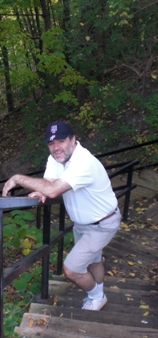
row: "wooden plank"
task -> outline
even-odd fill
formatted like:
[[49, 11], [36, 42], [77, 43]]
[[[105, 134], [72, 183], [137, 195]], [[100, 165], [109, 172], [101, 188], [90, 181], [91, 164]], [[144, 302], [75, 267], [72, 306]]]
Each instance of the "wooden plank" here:
[[[157, 262], [157, 257], [153, 256], [152, 254], [149, 259], [149, 254], [141, 252], [139, 252], [133, 249], [127, 248], [123, 245], [120, 243], [114, 243], [114, 242], [110, 244], [104, 249], [103, 250], [103, 255], [105, 258], [105, 265], [106, 263], [107, 257], [109, 260], [111, 264], [113, 261], [119, 259], [120, 263], [124, 263], [122, 272], [128, 273], [129, 270], [128, 261], [132, 261], [136, 263], [135, 267], [140, 268], [143, 270], [146, 270], [146, 272], [152, 268]], [[133, 268], [131, 265], [130, 269], [134, 269], [134, 265]]]
[[134, 228], [135, 224], [135, 223], [132, 225], [129, 224], [128, 228], [127, 226], [128, 231], [123, 229], [123, 228], [120, 229], [115, 236], [116, 238], [120, 236], [127, 238], [131, 240], [134, 238], [140, 239], [144, 237], [145, 236], [149, 238], [149, 240], [153, 238], [156, 238], [158, 234], [158, 230], [157, 226], [152, 227], [151, 225], [150, 227], [148, 226], [141, 223], [143, 222], [136, 224], [136, 228]]
[[122, 252], [130, 253], [135, 254], [139, 257], [141, 258], [145, 254], [147, 254], [146, 259], [149, 263], [150, 262], [157, 259], [158, 257], [157, 248], [158, 250], [158, 246], [155, 242], [155, 246], [154, 248], [149, 246], [150, 245], [143, 245], [140, 243], [135, 242], [138, 240], [133, 241], [132, 239], [129, 241], [120, 236], [121, 237], [117, 238], [116, 237], [112, 240], [108, 246], [112, 247], [118, 250], [122, 249]]
[[[135, 292], [131, 292], [134, 290], [121, 290], [104, 288], [104, 292], [106, 293], [108, 299], [108, 303], [115, 305], [132, 306], [139, 308], [141, 304], [147, 305], [151, 308], [154, 308], [158, 309], [157, 305], [158, 303], [158, 294], [154, 293], [149, 293], [145, 292], [140, 294], [139, 291]], [[74, 290], [72, 292], [64, 295], [59, 294], [55, 293], [52, 296], [52, 301], [51, 303], [43, 300], [41, 303], [44, 304], [52, 304], [54, 303], [53, 299], [62, 306], [69, 306], [69, 305], [77, 308], [81, 308], [82, 303], [82, 299], [87, 295]], [[39, 300], [34, 300], [40, 304]]]
[[[138, 278], [134, 278], [132, 279], [130, 278], [112, 277], [109, 279], [108, 280], [106, 275], [104, 281], [105, 288], [106, 287], [110, 287], [115, 286], [121, 289], [127, 290], [125, 289], [133, 290], [148, 291], [158, 291], [158, 287], [153, 279], [153, 281], [146, 280], [145, 282], [147, 283], [143, 283], [143, 281]], [[150, 283], [153, 282], [152, 284]]]
[[[126, 304], [121, 303], [123, 304], [118, 303], [118, 304], [110, 302], [107, 302], [106, 306], [102, 309], [102, 311], [109, 312], [118, 312], [130, 314], [134, 314], [134, 315], [138, 314], [142, 316], [143, 316], [147, 311], [150, 316], [157, 316], [158, 312], [158, 308], [153, 308], [147, 304], [144, 304], [145, 306], [141, 308], [142, 304], [142, 303], [135, 306], [132, 301], [130, 303], [130, 301]], [[59, 297], [56, 304], [52, 306], [64, 307], [75, 308], [81, 309], [82, 305], [82, 301], [80, 300], [68, 298], [66, 299], [63, 297]], [[52, 305], [46, 304], [32, 303], [29, 312], [32, 313], [39, 313], [41, 314], [45, 312], [46, 314], [50, 313]], [[144, 307], [146, 306], [147, 308]]]
[[[103, 251], [104, 263], [105, 269], [109, 274], [121, 277], [127, 278], [131, 273], [135, 273], [136, 278], [141, 278], [143, 279], [148, 277], [149, 278], [154, 279], [154, 273], [156, 278], [156, 271], [154, 272], [155, 267], [157, 263], [156, 261], [152, 263], [150, 261], [150, 263], [145, 261], [145, 255], [141, 256], [142, 257], [134, 256], [130, 252], [124, 251], [126, 252], [121, 252], [121, 249], [115, 248], [109, 246], [106, 250]], [[132, 261], [133, 262], [132, 264], [128, 263]]]
[[[48, 308], [50, 312], [46, 312], [51, 316], [67, 318], [71, 319], [95, 322], [111, 324], [116, 325], [122, 325], [140, 327], [144, 327], [144, 323], [145, 321], [145, 326], [149, 328], [154, 328], [158, 329], [157, 317], [150, 316], [144, 317], [143, 315], [122, 313], [115, 312], [101, 311], [93, 311], [83, 310], [76, 308], [71, 308], [64, 306], [66, 307], [64, 307], [53, 306]], [[35, 310], [35, 306], [31, 305], [30, 311], [32, 314]], [[43, 311], [47, 309], [45, 308], [43, 303], [43, 310], [41, 306], [40, 311]], [[38, 312], [39, 314], [39, 310], [38, 308]]]
[[[143, 297], [146, 299], [152, 298], [157, 299], [158, 297], [158, 292], [156, 292], [157, 286], [151, 285], [149, 291], [145, 288], [145, 289], [138, 289], [140, 288], [136, 289], [137, 288], [130, 289], [130, 283], [127, 288], [127, 286], [124, 282], [116, 283], [114, 282], [119, 279], [112, 279], [113, 283], [111, 281], [108, 286], [105, 280], [104, 285], [104, 289], [105, 293], [110, 294], [112, 293], [122, 295], [129, 294], [133, 297], [137, 297], [139, 299]], [[65, 283], [65, 286], [62, 282], [61, 285], [58, 281], [58, 287], [56, 287], [56, 282], [54, 281], [50, 281], [49, 288], [49, 295], [52, 296], [65, 296], [73, 298], [82, 299], [86, 296], [86, 293], [80, 289], [72, 283]], [[124, 281], [124, 279], [121, 280]], [[61, 287], [59, 286], [62, 285]], [[141, 288], [141, 284], [140, 287]]]
[[142, 243], [146, 241], [147, 242], [153, 245], [153, 243], [157, 245], [158, 245], [156, 242], [158, 235], [158, 231], [150, 230], [149, 228], [148, 232], [146, 229], [142, 229], [142, 231], [136, 230], [137, 231], [127, 232], [123, 232], [125, 233], [118, 232], [116, 238], [118, 238], [119, 240], [120, 237], [125, 240], [130, 241], [133, 245], [133, 242], [137, 241], [137, 243], [142, 245]]
[[[27, 338], [33, 338], [37, 337], [48, 338], [57, 338], [61, 337], [78, 338], [82, 337], [89, 338], [136, 338], [145, 338], [143, 337], [152, 338], [158, 338], [158, 330], [150, 329], [145, 326], [140, 328], [136, 327], [118, 326], [110, 325], [103, 323], [102, 324], [95, 322], [84, 322], [77, 320], [62, 318], [52, 317], [44, 315], [35, 314], [31, 314], [25, 313], [20, 327], [16, 327], [15, 332], [19, 333], [21, 336], [25, 336]], [[44, 325], [37, 324], [41, 321]], [[32, 324], [30, 328], [30, 323]]]
[[[142, 288], [143, 291], [143, 287], [149, 286], [152, 289], [155, 285], [155, 281], [150, 279], [130, 278], [132, 277], [125, 278], [121, 278], [116, 276], [110, 276], [106, 275], [104, 279], [106, 285], [110, 285], [119, 283], [119, 285], [125, 285], [127, 284], [134, 285], [134, 288], [136, 288], [139, 284]], [[52, 285], [58, 281], [59, 282], [63, 281], [66, 282], [71, 283], [72, 286], [75, 287], [75, 284], [70, 282], [64, 275], [53, 275], [53, 279], [49, 281], [49, 284]]]

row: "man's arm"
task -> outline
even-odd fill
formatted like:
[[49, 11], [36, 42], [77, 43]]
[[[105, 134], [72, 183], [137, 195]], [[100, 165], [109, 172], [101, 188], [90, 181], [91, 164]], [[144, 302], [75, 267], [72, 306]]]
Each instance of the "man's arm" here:
[[35, 178], [28, 176], [18, 174], [13, 176], [4, 184], [4, 186], [2, 192], [2, 196], [7, 196], [8, 192], [17, 185], [19, 185], [30, 190], [31, 191], [35, 191], [40, 193], [50, 198], [54, 198], [71, 189], [73, 188], [68, 184], [68, 183], [61, 179], [57, 179], [52, 182], [46, 179], [42, 178]]

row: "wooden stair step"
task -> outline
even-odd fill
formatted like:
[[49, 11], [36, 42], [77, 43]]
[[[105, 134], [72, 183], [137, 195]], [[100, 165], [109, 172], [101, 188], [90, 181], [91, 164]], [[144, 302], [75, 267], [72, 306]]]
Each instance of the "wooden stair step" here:
[[138, 219], [139, 218], [141, 220], [145, 221], [149, 218], [153, 218], [156, 214], [157, 216], [158, 210], [158, 202], [155, 202], [151, 207], [149, 204], [147, 210], [144, 211], [143, 214], [139, 215]]
[[155, 245], [157, 248], [158, 244], [157, 239], [158, 234], [158, 230], [154, 232], [154, 228], [152, 232], [152, 230], [146, 231], [147, 230], [142, 228], [142, 229], [141, 233], [139, 230], [139, 235], [133, 230], [134, 231], [124, 232], [125, 233], [118, 232], [116, 237], [114, 238], [118, 240], [118, 241], [120, 240], [129, 243], [130, 245], [132, 244], [136, 244], [136, 247], [137, 245], [140, 250], [139, 245], [142, 247], [146, 247], [146, 245], [153, 248]]
[[[126, 285], [129, 290], [131, 288], [127, 286], [130, 285], [135, 289], [137, 288], [138, 285], [138, 289], [141, 288], [141, 290], [146, 290], [146, 287], [150, 287], [152, 291], [153, 290], [155, 286], [155, 281], [150, 279], [145, 279], [133, 278], [127, 277], [129, 278], [123, 278], [116, 276], [112, 276], [106, 275], [104, 279], [105, 286], [117, 285], [118, 283], [121, 288], [121, 285], [125, 286], [126, 289]], [[73, 286], [74, 288], [74, 284], [68, 280], [65, 276], [66, 275], [53, 275], [51, 280], [49, 281], [49, 285], [59, 282], [65, 282], [71, 284], [71, 288]]]
[[[152, 283], [148, 280], [142, 280], [138, 278], [132, 278], [134, 279], [129, 278], [113, 277], [107, 278], [107, 275], [104, 280], [105, 280], [104, 283], [105, 287], [110, 287], [108, 288], [116, 287], [126, 290], [133, 290], [138, 291], [136, 290], [143, 291], [150, 291], [155, 292], [153, 291], [158, 291], [158, 287], [153, 279]], [[145, 282], [147, 283], [142, 283]]]
[[[134, 303], [129, 301], [128, 303], [118, 303], [107, 302], [107, 303], [101, 311], [108, 312], [115, 312], [123, 313], [131, 315], [132, 314], [137, 314], [144, 317], [144, 314], [148, 312], [149, 317], [150, 316], [157, 316], [157, 309], [153, 307], [146, 303], [142, 304], [142, 302], [139, 304], [132, 304]], [[36, 314], [37, 313], [43, 313], [44, 310], [47, 309], [47, 311], [51, 311], [51, 308], [57, 306], [61, 309], [65, 307], [66, 308], [81, 309], [82, 305], [82, 301], [79, 299], [72, 299], [61, 297], [59, 297], [56, 304], [54, 305], [50, 305], [46, 303], [32, 303], [30, 307], [30, 311], [32, 314], [34, 310]]]
[[[115, 288], [124, 289], [124, 292], [129, 292], [126, 290], [132, 290], [149, 291], [153, 292], [158, 291], [158, 286], [155, 281], [155, 280], [148, 279], [130, 278], [131, 277], [126, 278], [122, 277], [118, 277], [106, 275], [104, 279], [104, 287], [109, 288]], [[49, 281], [49, 293], [53, 293], [54, 295], [54, 287], [56, 287], [56, 283], [58, 286], [60, 291], [60, 282], [64, 282], [69, 284], [69, 288], [70, 290], [74, 289], [78, 289], [80, 293], [81, 292], [83, 291], [80, 289], [72, 283], [68, 281], [67, 280], [65, 276], [60, 276], [54, 275], [52, 280]], [[67, 289], [67, 284], [65, 284]], [[64, 286], [64, 284], [61, 285]], [[51, 290], [52, 287], [52, 292]]]
[[[104, 290], [107, 295], [108, 302], [101, 311], [85, 311], [81, 310], [82, 300], [85, 296], [84, 292], [71, 283], [56, 281], [50, 281], [49, 286], [49, 294], [52, 300], [52, 306], [47, 307], [47, 301], [42, 299], [40, 305], [40, 299], [36, 299], [38, 303], [31, 303], [30, 312], [43, 313], [45, 309], [49, 310], [49, 315], [60, 317], [61, 316], [68, 318], [74, 318], [80, 320], [84, 320], [102, 322], [118, 325], [128, 325], [141, 326], [141, 324], [144, 320], [145, 316], [143, 315], [147, 314], [147, 319], [145, 319], [146, 325], [148, 327], [158, 328], [157, 317], [157, 312], [158, 296], [155, 290], [148, 291], [124, 289], [113, 286], [114, 287], [104, 287]], [[141, 308], [142, 304], [144, 308]]]
[[[117, 250], [121, 252], [121, 253], [137, 255], [141, 260], [144, 256], [144, 254], [147, 254], [146, 258], [147, 262], [151, 262], [153, 260], [153, 256], [156, 258], [154, 259], [158, 258], [158, 254], [156, 251], [157, 248], [158, 250], [158, 243], [157, 245], [156, 243], [154, 248], [149, 246], [150, 245], [137, 244], [137, 243], [133, 241], [133, 248], [129, 247], [129, 243], [127, 239], [127, 242], [123, 237], [119, 237], [119, 242], [117, 238], [114, 238], [108, 246], [108, 247], [103, 250], [103, 252], [111, 248], [116, 251]], [[132, 246], [132, 241], [130, 241], [130, 246]]]
[[46, 304], [40, 304], [40, 306], [36, 304], [32, 303], [30, 309], [30, 313], [35, 314], [33, 313], [38, 313], [43, 314], [44, 312], [51, 316], [56, 317], [64, 318], [93, 322], [110, 324], [117, 325], [122, 325], [139, 327], [154, 328], [158, 330], [158, 328], [157, 317], [148, 315], [147, 317], [144, 317], [142, 313], [142, 315], [138, 314], [134, 315], [132, 312], [132, 314], [113, 312], [106, 312], [102, 310], [100, 311], [94, 311], [84, 310], [77, 308], [62, 307], [54, 306], [50, 306], [49, 309], [45, 306], [44, 305]]
[[[138, 307], [143, 303], [153, 308], [157, 307], [158, 299], [157, 286], [155, 287], [154, 283], [148, 286], [152, 289], [148, 290], [144, 289], [130, 289], [130, 284], [126, 284], [126, 280], [120, 279], [124, 282], [117, 283], [118, 278], [111, 277], [106, 279], [109, 279], [109, 286], [106, 285], [106, 280], [104, 283], [104, 292], [106, 293], [109, 303], [114, 304], [121, 304], [134, 306]], [[72, 283], [68, 282], [53, 281], [49, 281], [49, 294], [52, 299], [53, 304], [53, 297], [58, 297], [58, 300], [66, 302], [67, 301], [74, 301], [78, 304], [81, 308], [82, 300], [86, 295], [84, 292]], [[142, 281], [137, 278], [137, 286], [143, 284], [147, 287], [147, 281]], [[37, 302], [40, 302], [40, 299], [37, 299]], [[131, 278], [129, 282], [132, 282]], [[123, 286], [126, 285], [126, 288]], [[111, 280], [111, 286], [110, 284]]]
[[[130, 284], [126, 284], [126, 279], [119, 279], [123, 281], [119, 283], [118, 282], [119, 278], [111, 278], [110, 282], [110, 277], [109, 279], [108, 286], [106, 280], [104, 283], [104, 291], [107, 295], [107, 296], [112, 298], [112, 296], [117, 297], [117, 294], [120, 298], [120, 295], [126, 299], [126, 294], [130, 294], [132, 298], [133, 297], [137, 298], [137, 300], [142, 299], [154, 299], [158, 298], [157, 287], [154, 283], [150, 285], [149, 286], [149, 290], [147, 290], [146, 286], [143, 290], [143, 285], [141, 289], [141, 280], [137, 279], [137, 286], [138, 286], [140, 282], [140, 289], [138, 288], [134, 288], [130, 289]], [[49, 295], [54, 297], [55, 295], [60, 296], [65, 295], [68, 297], [80, 299], [82, 300], [85, 296], [86, 294], [80, 289], [75, 285], [73, 283], [56, 281], [49, 281]], [[144, 280], [144, 285], [147, 286], [148, 284], [146, 285]], [[132, 280], [129, 281], [132, 282]]]
[[[85, 321], [77, 320], [71, 318], [55, 317], [43, 314], [35, 314], [25, 313], [22, 321], [20, 327], [15, 327], [15, 332], [18, 333], [21, 337], [32, 338], [40, 338], [38, 337], [47, 338], [83, 338], [119, 338], [117, 337], [126, 338], [143, 338], [145, 337], [150, 338], [154, 338], [158, 337], [158, 330], [149, 328], [144, 324], [145, 327], [124, 326], [108, 324], [104, 323], [97, 323], [94, 319], [94, 322]], [[96, 312], [84, 310], [85, 314], [88, 312], [96, 314]]]

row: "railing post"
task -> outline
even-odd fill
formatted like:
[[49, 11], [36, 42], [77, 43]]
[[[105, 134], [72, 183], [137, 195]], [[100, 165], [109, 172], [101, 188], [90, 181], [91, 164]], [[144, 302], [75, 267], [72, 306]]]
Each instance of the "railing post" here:
[[41, 225], [41, 209], [42, 207], [41, 206], [37, 206], [36, 222], [36, 224], [37, 229], [40, 229]]
[[[128, 214], [130, 199], [131, 190], [130, 188], [129, 190], [125, 195], [124, 209], [123, 212], [123, 221], [126, 222], [128, 218]], [[132, 183], [133, 169], [133, 165], [128, 168], [127, 184], [128, 187], [131, 188]]]
[[[48, 299], [48, 290], [49, 272], [49, 254], [42, 258], [42, 287], [41, 298], [46, 299]], [[43, 229], [43, 244], [45, 244], [49, 245], [50, 243], [50, 223], [51, 209], [51, 205], [44, 205], [44, 210]]]
[[[64, 238], [62, 237], [60, 241], [58, 243], [58, 253], [57, 270], [57, 275], [63, 274], [62, 273], [63, 257]], [[59, 227], [59, 231], [64, 231], [65, 227], [65, 207], [63, 203], [61, 203], [60, 206]]]
[[0, 209], [0, 338], [3, 338], [3, 223], [2, 219], [3, 215], [3, 209]]

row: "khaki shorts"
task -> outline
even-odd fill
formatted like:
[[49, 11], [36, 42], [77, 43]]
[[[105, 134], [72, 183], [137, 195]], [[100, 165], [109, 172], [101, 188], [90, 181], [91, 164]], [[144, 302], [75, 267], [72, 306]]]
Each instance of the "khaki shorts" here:
[[110, 217], [105, 220], [101, 221], [96, 225], [92, 224], [88, 225], [82, 225], [75, 223], [73, 228], [74, 238], [75, 245], [67, 256], [64, 262], [64, 265], [74, 272], [79, 273], [86, 273], [89, 265], [93, 263], [97, 263], [101, 261], [102, 257], [102, 249], [109, 243], [116, 233], [120, 225], [121, 215], [118, 207], [114, 215]]

